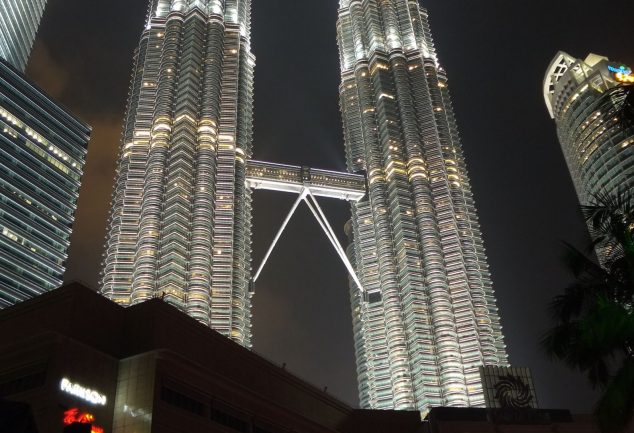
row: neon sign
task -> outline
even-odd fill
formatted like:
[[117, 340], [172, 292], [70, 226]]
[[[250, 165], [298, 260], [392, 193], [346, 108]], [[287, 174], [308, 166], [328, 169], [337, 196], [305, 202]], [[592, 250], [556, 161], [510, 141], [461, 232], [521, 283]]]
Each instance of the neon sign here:
[[618, 82], [625, 83], [634, 83], [634, 76], [632, 73], [632, 69], [624, 65], [621, 65], [617, 67], [612, 65], [608, 65], [608, 70], [613, 73], [614, 77]]
[[624, 66], [626, 65], [620, 65], [619, 67], [611, 66], [613, 65], [608, 65], [608, 70], [616, 74], [621, 74], [627, 76], [631, 75], [633, 73], [632, 72], [631, 68]]
[[95, 420], [94, 415], [86, 412], [80, 412], [78, 408], [72, 408], [64, 412], [63, 424], [67, 426], [75, 423], [86, 424], [91, 424], [91, 429], [91, 433], [105, 433], [102, 427], [92, 425]]
[[63, 378], [60, 383], [60, 387], [61, 391], [65, 392], [72, 395], [80, 398], [90, 403], [98, 405], [106, 405], [107, 400], [106, 396], [96, 391], [71, 382], [69, 379]]

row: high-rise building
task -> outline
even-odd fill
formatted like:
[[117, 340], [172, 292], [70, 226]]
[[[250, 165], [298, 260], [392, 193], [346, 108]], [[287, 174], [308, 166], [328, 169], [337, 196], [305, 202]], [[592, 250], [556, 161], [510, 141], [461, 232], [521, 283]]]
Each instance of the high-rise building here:
[[6, 60], [16, 68], [23, 72], [25, 70], [28, 58], [33, 45], [39, 24], [46, 4], [46, 0], [2, 0], [0, 3], [0, 57]]
[[352, 283], [351, 294], [360, 399], [362, 407], [381, 409], [417, 409], [425, 412], [430, 406], [484, 406], [485, 398], [479, 370], [482, 365], [507, 365], [507, 355], [472, 192], [448, 90], [446, 74], [439, 65], [430, 32], [427, 12], [414, 0], [340, 0], [338, 32], [342, 78], [340, 96], [349, 172], [367, 172], [368, 198], [352, 206], [351, 232], [354, 243], [349, 252], [363, 286], [362, 292]]
[[606, 57], [590, 54], [585, 60], [577, 59], [561, 51], [554, 58], [547, 70], [544, 82], [544, 99], [550, 115], [556, 122], [558, 137], [581, 204], [587, 204], [595, 194], [607, 194], [616, 195], [620, 191], [633, 191], [634, 185], [634, 112], [626, 112], [633, 109], [633, 103], [626, 100], [633, 101], [634, 75], [629, 67], [609, 61]]
[[154, 297], [160, 297], [226, 336], [246, 346], [251, 344], [251, 296], [249, 292], [251, 241], [251, 191], [246, 185], [246, 161], [251, 155], [254, 58], [250, 48], [250, 0], [152, 0], [149, 16], [137, 50], [121, 146], [106, 247], [101, 288], [103, 294], [121, 305], [136, 304]]
[[4, 61], [0, 59], [0, 309], [61, 286], [62, 282], [79, 191], [82, 172], [86, 157], [90, 128], [67, 111], [26, 80], [20, 73]]

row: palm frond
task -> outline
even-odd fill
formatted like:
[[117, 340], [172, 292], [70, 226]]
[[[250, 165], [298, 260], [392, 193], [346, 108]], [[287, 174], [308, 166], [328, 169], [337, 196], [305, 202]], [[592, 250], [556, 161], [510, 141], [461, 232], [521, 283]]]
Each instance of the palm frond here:
[[557, 359], [563, 362], [570, 368], [585, 373], [593, 386], [604, 385], [609, 381], [609, 365], [602, 352], [587, 344], [586, 339], [583, 334], [584, 330], [580, 322], [567, 322], [559, 325], [549, 330], [543, 335], [540, 343], [548, 355], [553, 359]]
[[[581, 209], [589, 227], [594, 241], [591, 246], [601, 254], [602, 264], [598, 264], [586, 254], [567, 244], [565, 263], [576, 280], [560, 295], [555, 297], [549, 306], [555, 325], [543, 335], [540, 343], [548, 355], [585, 374], [592, 385], [601, 387], [603, 394], [594, 414], [604, 432], [618, 433], [631, 423], [634, 416], [634, 206], [630, 190], [621, 190], [617, 195], [602, 194], [594, 195], [591, 203]], [[627, 96], [634, 119], [634, 86]]]
[[623, 188], [616, 194], [610, 194], [603, 192], [594, 194], [589, 204], [582, 206], [582, 212], [591, 229], [594, 238], [602, 237], [620, 241], [623, 239], [624, 234], [630, 231], [630, 227], [634, 221], [634, 215], [632, 211], [632, 204], [630, 190]]
[[570, 367], [585, 373], [593, 386], [608, 384], [610, 377], [610, 367], [614, 360], [625, 355], [627, 342], [634, 341], [634, 317], [626, 307], [599, 294], [592, 306], [580, 319], [561, 322], [543, 335], [541, 343], [547, 354], [562, 361]]
[[565, 323], [577, 318], [595, 305], [599, 295], [605, 295], [607, 288], [604, 282], [600, 281], [594, 284], [586, 284], [579, 282], [575, 282], [566, 288], [564, 294], [556, 296], [550, 304], [549, 308], [552, 318], [558, 323]]
[[595, 414], [601, 431], [605, 433], [617, 433], [625, 431], [632, 422], [634, 415], [634, 360], [628, 359], [614, 376], [610, 383], [606, 388], [595, 409]]
[[605, 270], [598, 264], [571, 244], [564, 242], [565, 248], [562, 259], [566, 266], [572, 273], [577, 278], [582, 276], [596, 278], [602, 278], [605, 274]]

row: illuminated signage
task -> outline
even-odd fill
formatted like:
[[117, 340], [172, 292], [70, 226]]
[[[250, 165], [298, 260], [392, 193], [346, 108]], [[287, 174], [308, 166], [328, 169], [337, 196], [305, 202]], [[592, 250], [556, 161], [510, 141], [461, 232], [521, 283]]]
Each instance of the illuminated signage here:
[[105, 433], [102, 427], [92, 425], [95, 420], [94, 415], [86, 412], [80, 412], [78, 408], [72, 408], [64, 412], [63, 424], [67, 426], [75, 423], [86, 424], [91, 424], [91, 429], [91, 433]]
[[611, 66], [613, 65], [608, 65], [608, 70], [616, 74], [630, 75], [632, 74], [632, 70], [624, 65], [620, 65], [619, 67]]
[[69, 379], [63, 378], [60, 383], [60, 387], [61, 391], [65, 392], [74, 396], [82, 399], [90, 403], [98, 405], [106, 405], [107, 400], [106, 396], [96, 391], [71, 382]]
[[624, 65], [616, 66], [612, 65], [608, 65], [608, 70], [613, 73], [616, 80], [623, 83], [634, 83], [634, 76], [632, 73], [632, 69]]
[[619, 74], [615, 74], [615, 76], [616, 80], [622, 83], [634, 83], [634, 75], [625, 75], [618, 73]]

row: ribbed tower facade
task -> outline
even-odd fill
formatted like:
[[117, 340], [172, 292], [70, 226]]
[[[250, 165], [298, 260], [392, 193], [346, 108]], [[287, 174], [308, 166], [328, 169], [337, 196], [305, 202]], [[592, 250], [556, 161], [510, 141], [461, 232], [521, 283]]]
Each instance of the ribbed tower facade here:
[[252, 153], [252, 119], [254, 59], [250, 49], [250, 0], [153, 0], [150, 5], [149, 18], [137, 49], [120, 153], [106, 247], [101, 289], [104, 295], [123, 305], [135, 304], [159, 296], [201, 322], [248, 348], [251, 344], [251, 300], [249, 291], [251, 238], [251, 194], [245, 183], [246, 160]]
[[24, 72], [46, 4], [46, 0], [2, 0], [0, 3], [0, 56], [6, 60], [19, 70]]
[[362, 283], [362, 292], [353, 284], [351, 293], [360, 400], [362, 407], [380, 409], [414, 409], [425, 411], [431, 406], [484, 406], [485, 401], [478, 367], [484, 365], [507, 365], [507, 355], [475, 206], [447, 86], [447, 77], [438, 62], [431, 37], [427, 13], [416, 0], [340, 0], [338, 31], [342, 77], [340, 96], [349, 172], [367, 172], [368, 198], [353, 206], [349, 232], [354, 242], [348, 251]]

